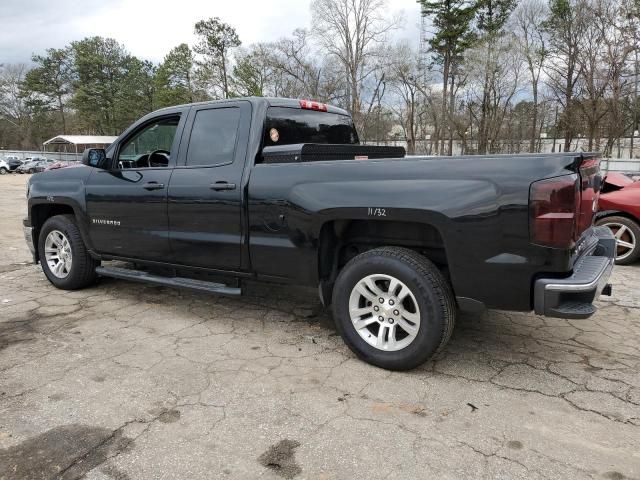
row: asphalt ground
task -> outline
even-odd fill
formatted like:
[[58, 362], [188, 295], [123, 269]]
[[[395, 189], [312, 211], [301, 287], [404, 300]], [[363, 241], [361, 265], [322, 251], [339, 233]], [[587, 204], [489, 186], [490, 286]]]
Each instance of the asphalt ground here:
[[38, 266], [28, 264], [29, 253], [22, 237], [26, 176], [13, 175], [0, 178], [0, 479], [84, 478], [89, 479], [394, 479], [586, 479], [640, 478], [640, 265], [616, 268], [613, 276], [614, 296], [599, 301], [600, 311], [588, 321], [550, 320], [530, 314], [490, 311], [478, 316], [461, 315], [449, 346], [432, 361], [409, 373], [391, 373], [360, 362], [344, 345], [313, 291], [276, 285], [249, 284], [245, 297], [229, 298], [106, 279], [90, 289], [73, 292], [58, 291], [48, 283]]

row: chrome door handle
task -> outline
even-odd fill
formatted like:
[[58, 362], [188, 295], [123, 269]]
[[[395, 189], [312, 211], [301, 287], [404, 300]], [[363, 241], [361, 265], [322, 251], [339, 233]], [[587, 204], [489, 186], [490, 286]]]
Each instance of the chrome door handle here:
[[230, 190], [234, 190], [236, 189], [236, 185], [235, 183], [231, 183], [224, 181], [220, 181], [214, 183], [210, 185], [210, 188], [216, 191]]
[[153, 190], [159, 190], [164, 189], [165, 185], [163, 183], [153, 182], [149, 182], [145, 184], [144, 183], [143, 188], [150, 191]]

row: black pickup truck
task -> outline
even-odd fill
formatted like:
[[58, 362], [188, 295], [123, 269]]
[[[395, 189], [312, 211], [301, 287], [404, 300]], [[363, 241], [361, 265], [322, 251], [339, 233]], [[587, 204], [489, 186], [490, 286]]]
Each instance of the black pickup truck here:
[[[608, 229], [591, 226], [602, 180], [597, 155], [584, 153], [404, 158], [404, 149], [360, 145], [352, 120], [345, 110], [314, 102], [283, 99], [248, 98], [177, 106], [151, 113], [132, 125], [109, 148], [85, 150], [82, 166], [35, 174], [28, 183], [28, 217], [24, 222], [25, 235], [34, 258], [52, 284], [61, 289], [80, 289], [105, 276], [233, 295], [241, 293], [241, 280], [251, 278], [318, 287], [322, 304], [332, 306], [336, 326], [349, 347], [365, 361], [389, 369], [407, 369], [419, 365], [445, 345], [451, 335], [457, 310], [480, 311], [485, 308], [526, 311], [553, 317], [577, 319], [593, 315], [596, 296], [610, 293], [609, 277], [613, 267], [615, 240]], [[224, 275], [232, 282], [212, 281], [212, 275]]]

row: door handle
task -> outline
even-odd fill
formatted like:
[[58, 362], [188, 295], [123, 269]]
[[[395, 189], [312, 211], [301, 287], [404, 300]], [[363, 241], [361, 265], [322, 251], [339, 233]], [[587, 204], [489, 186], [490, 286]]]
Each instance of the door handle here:
[[231, 183], [224, 181], [220, 181], [214, 183], [210, 185], [210, 188], [216, 191], [230, 190], [234, 190], [236, 189], [236, 185], [235, 183]]
[[163, 183], [153, 182], [149, 182], [145, 184], [144, 183], [143, 188], [150, 191], [153, 190], [157, 190], [164, 189], [165, 185]]

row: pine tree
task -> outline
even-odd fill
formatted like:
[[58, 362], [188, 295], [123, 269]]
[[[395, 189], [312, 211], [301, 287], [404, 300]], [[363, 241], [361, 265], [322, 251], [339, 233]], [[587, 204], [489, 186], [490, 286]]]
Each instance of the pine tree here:
[[229, 98], [230, 94], [229, 81], [229, 56], [232, 49], [240, 46], [241, 42], [234, 28], [215, 17], [197, 22], [195, 26], [195, 32], [200, 38], [194, 49], [199, 54], [203, 56], [203, 60], [198, 63], [201, 68], [201, 77], [208, 77], [209, 83], [217, 90], [221, 90], [223, 98]]
[[448, 133], [448, 155], [452, 154], [453, 137], [452, 139], [451, 117], [454, 108], [455, 96], [455, 85], [457, 70], [465, 51], [472, 46], [475, 40], [475, 35], [471, 27], [476, 7], [473, 2], [462, 0], [450, 0], [438, 1], [418, 0], [422, 10], [422, 15], [429, 17], [435, 30], [435, 34], [429, 41], [430, 48], [433, 54], [434, 62], [442, 67], [442, 83], [441, 126], [437, 134], [436, 143], [441, 140], [440, 153], [444, 154], [444, 131]]
[[67, 133], [67, 125], [65, 111], [67, 98], [72, 90], [73, 72], [72, 57], [70, 49], [58, 49], [50, 48], [44, 56], [34, 55], [31, 60], [37, 65], [25, 75], [25, 79], [21, 87], [23, 96], [36, 113], [58, 110], [62, 125], [62, 134]]
[[155, 87], [155, 107], [158, 108], [186, 103], [191, 103], [195, 101], [193, 78], [194, 59], [193, 53], [187, 44], [183, 43], [174, 48], [165, 56], [164, 60], [157, 69], [154, 81]]

